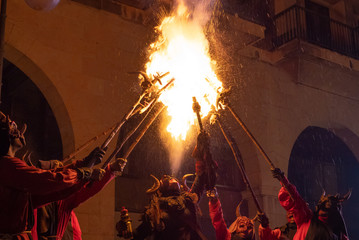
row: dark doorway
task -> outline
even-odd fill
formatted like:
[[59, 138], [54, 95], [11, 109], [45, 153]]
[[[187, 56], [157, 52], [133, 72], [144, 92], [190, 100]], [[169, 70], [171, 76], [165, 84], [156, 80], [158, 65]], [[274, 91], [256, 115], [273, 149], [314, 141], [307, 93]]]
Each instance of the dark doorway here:
[[19, 152], [18, 157], [19, 157], [27, 151], [32, 152], [32, 159], [36, 162], [37, 159], [47, 160], [52, 159], [62, 159], [62, 144], [61, 137], [57, 123], [52, 111], [44, 96], [31, 79], [12, 63], [4, 59], [3, 72], [3, 79], [1, 91], [1, 111], [9, 115], [11, 119], [15, 120], [21, 127], [24, 122], [28, 125], [28, 129], [25, 135], [27, 142], [27, 147]]
[[308, 36], [308, 41], [327, 48], [330, 46], [331, 40], [331, 36], [330, 19], [329, 10], [328, 8], [308, 0], [305, 1], [306, 13], [306, 23]]
[[359, 164], [357, 160], [345, 143], [329, 130], [317, 127], [307, 127], [298, 137], [293, 147], [289, 161], [288, 178], [297, 188], [302, 197], [307, 201], [313, 210], [324, 189], [329, 194], [335, 194], [337, 193], [344, 194], [351, 188], [353, 192], [351, 198], [346, 202], [343, 203], [343, 214], [348, 230], [349, 237], [359, 236], [359, 231], [357, 224], [359, 221], [359, 174]]

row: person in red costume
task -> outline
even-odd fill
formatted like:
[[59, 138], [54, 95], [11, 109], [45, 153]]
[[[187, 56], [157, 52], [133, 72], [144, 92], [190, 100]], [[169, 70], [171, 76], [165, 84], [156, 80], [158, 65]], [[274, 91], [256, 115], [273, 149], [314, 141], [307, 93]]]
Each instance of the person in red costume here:
[[255, 240], [254, 221], [245, 216], [241, 216], [239, 212], [239, 205], [236, 212], [237, 219], [232, 223], [228, 229], [224, 219], [221, 204], [219, 200], [217, 192], [215, 188], [212, 190], [207, 192], [207, 196], [209, 196], [209, 209], [210, 215], [212, 222], [212, 224], [215, 230], [217, 240]]
[[[37, 217], [37, 224], [33, 226], [37, 233], [37, 236], [33, 236], [34, 240], [49, 240], [54, 239], [73, 240], [81, 240], [81, 230], [76, 216], [73, 210], [78, 206], [93, 196], [104, 188], [116, 176], [121, 175], [127, 161], [121, 158], [119, 158], [111, 164], [106, 167], [104, 177], [99, 181], [85, 184], [80, 190], [63, 200], [51, 203], [38, 210]], [[45, 164], [41, 161], [42, 168], [47, 168], [54, 169], [54, 166], [61, 166], [62, 163], [56, 160], [46, 161], [49, 164]]]
[[269, 221], [265, 214], [261, 213], [257, 213], [257, 220], [258, 220], [260, 224], [258, 229], [259, 237], [262, 240], [292, 240], [297, 230], [297, 227], [295, 223], [294, 217], [292, 212], [287, 212], [287, 223], [281, 227], [279, 228], [275, 228], [273, 231], [269, 226]]
[[56, 171], [52, 171], [42, 170], [28, 165], [21, 159], [15, 157], [15, 153], [26, 144], [24, 134], [26, 130], [26, 124], [20, 131], [17, 127], [16, 123], [2, 113], [0, 113], [0, 208], [0, 239], [10, 240], [17, 239], [31, 239], [31, 231], [33, 223], [33, 205], [40, 204], [35, 202], [40, 198], [32, 197], [35, 195], [41, 195], [45, 194], [52, 195], [52, 198], [69, 196], [68, 194], [75, 191], [85, 182], [89, 180], [96, 175], [98, 178], [101, 174], [88, 168], [77, 168], [71, 169], [67, 168]]
[[282, 186], [278, 196], [280, 203], [286, 210], [292, 212], [297, 226], [297, 231], [292, 240], [348, 240], [348, 238], [344, 222], [338, 208], [341, 203], [350, 197], [342, 198], [336, 195], [336, 202], [331, 199], [335, 196], [330, 196], [326, 198], [322, 197], [318, 204], [315, 212], [309, 209], [308, 205], [299, 194], [294, 185], [291, 184], [280, 169], [278, 168], [272, 170], [273, 177], [279, 180]]

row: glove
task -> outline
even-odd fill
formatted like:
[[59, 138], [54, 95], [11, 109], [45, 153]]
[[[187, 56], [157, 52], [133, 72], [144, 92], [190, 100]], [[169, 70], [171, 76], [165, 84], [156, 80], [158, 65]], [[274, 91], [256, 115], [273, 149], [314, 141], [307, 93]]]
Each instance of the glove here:
[[275, 178], [279, 180], [279, 181], [283, 181], [282, 180], [284, 177], [284, 173], [278, 168], [274, 168], [274, 169], [272, 168], [271, 170], [273, 178]]
[[106, 171], [105, 170], [100, 168], [95, 168], [97, 169], [93, 169], [90, 179], [90, 180], [95, 181], [100, 181], [104, 176]]
[[205, 154], [209, 149], [209, 135], [204, 131], [203, 131], [198, 135], [197, 139], [197, 143], [195, 148], [192, 154], [192, 156], [198, 160], [202, 160], [205, 158]]
[[84, 168], [80, 168], [74, 169], [77, 171], [78, 175], [78, 180], [87, 181], [89, 181], [91, 177], [92, 173], [92, 169], [91, 168], [83, 167]]
[[126, 166], [127, 162], [127, 160], [123, 158], [117, 158], [112, 164], [111, 162], [110, 168], [113, 172], [117, 172], [118, 175], [121, 175], [125, 166]]
[[42, 160], [38, 160], [38, 164], [40, 169], [47, 170], [55, 170], [55, 169], [63, 167], [63, 163], [58, 160], [48, 160], [46, 161]]
[[206, 193], [207, 197], [211, 200], [214, 199], [218, 199], [218, 193], [216, 188], [214, 187], [213, 189], [209, 190], [206, 191]]
[[268, 217], [264, 214], [266, 213], [257, 212], [257, 214], [255, 218], [255, 220], [259, 220], [258, 221], [262, 226], [263, 228], [267, 228], [269, 226], [269, 222]]
[[197, 145], [202, 146], [209, 146], [209, 134], [207, 132], [203, 131], [201, 131], [198, 136], [197, 139]]
[[88, 156], [83, 159], [83, 166], [90, 168], [94, 167], [93, 166], [98, 164], [101, 163], [102, 160], [106, 152], [107, 148], [103, 149], [96, 147]]

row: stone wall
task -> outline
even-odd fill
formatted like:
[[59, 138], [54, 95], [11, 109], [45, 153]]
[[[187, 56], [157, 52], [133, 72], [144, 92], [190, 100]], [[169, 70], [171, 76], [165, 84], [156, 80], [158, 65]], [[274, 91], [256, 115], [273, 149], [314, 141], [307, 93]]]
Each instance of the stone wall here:
[[[139, 93], [138, 82], [128, 72], [142, 69], [147, 36], [151, 29], [124, 19], [119, 16], [68, 0], [63, 0], [52, 12], [38, 12], [31, 9], [21, 0], [11, 0], [8, 4], [5, 57], [27, 74], [39, 88], [47, 99], [58, 122], [66, 155], [86, 141], [111, 126], [120, 119]], [[358, 90], [358, 61], [314, 46], [296, 44], [269, 52], [249, 46], [237, 48], [235, 43], [227, 46], [216, 46], [217, 63], [222, 66], [220, 76], [226, 86], [233, 86], [234, 92], [232, 98], [233, 107], [241, 117], [266, 152], [276, 165], [286, 171], [293, 144], [301, 132], [308, 126], [317, 126], [325, 128], [335, 128], [340, 132], [348, 129], [351, 135], [345, 134], [350, 140], [351, 149], [358, 149], [357, 139], [359, 128], [357, 121], [359, 113]], [[228, 121], [242, 153], [248, 175], [264, 209], [268, 213], [272, 227], [281, 225], [285, 222], [284, 212], [279, 205], [276, 196], [280, 186], [270, 175], [269, 167], [263, 158], [236, 123], [227, 115]], [[115, 223], [115, 186], [113, 181], [102, 192], [76, 209], [85, 240], [106, 239], [115, 239], [114, 227]], [[236, 201], [241, 198], [248, 200], [250, 218], [255, 215], [256, 210], [248, 192], [244, 191], [239, 198], [234, 192], [229, 199]], [[234, 212], [237, 202], [224, 201], [224, 213]], [[232, 43], [242, 41], [233, 37]], [[229, 193], [223, 191], [224, 198]]]

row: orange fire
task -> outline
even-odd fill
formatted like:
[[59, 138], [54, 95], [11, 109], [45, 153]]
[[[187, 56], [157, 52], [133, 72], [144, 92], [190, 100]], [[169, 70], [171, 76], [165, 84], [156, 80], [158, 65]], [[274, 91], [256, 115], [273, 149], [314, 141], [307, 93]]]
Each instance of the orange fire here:
[[217, 95], [222, 89], [222, 84], [218, 79], [214, 71], [216, 67], [216, 62], [211, 59], [208, 52], [209, 44], [204, 34], [204, 26], [203, 15], [190, 13], [183, 3], [178, 5], [175, 13], [171, 16], [164, 18], [162, 22], [157, 28], [159, 32], [159, 36], [158, 40], [150, 45], [150, 53], [149, 61], [146, 65], [146, 72], [149, 76], [167, 72], [171, 73], [162, 80], [165, 85], [170, 79], [175, 78], [173, 87], [165, 91], [161, 96], [159, 100], [166, 105], [171, 121], [166, 130], [177, 140], [181, 139], [185, 141], [187, 132], [190, 128], [197, 120], [192, 108], [192, 97], [195, 97], [201, 106], [201, 118], [207, 116], [211, 109], [211, 104], [215, 105]]

